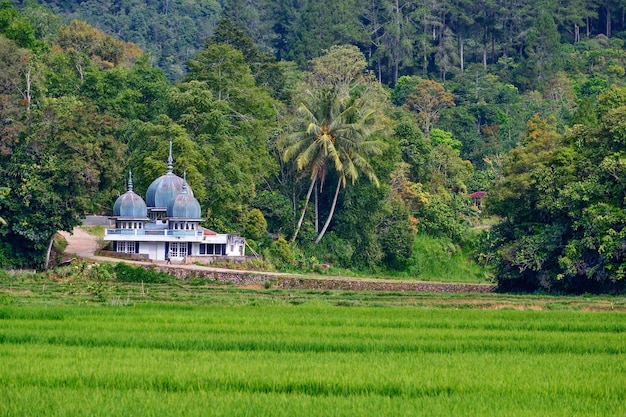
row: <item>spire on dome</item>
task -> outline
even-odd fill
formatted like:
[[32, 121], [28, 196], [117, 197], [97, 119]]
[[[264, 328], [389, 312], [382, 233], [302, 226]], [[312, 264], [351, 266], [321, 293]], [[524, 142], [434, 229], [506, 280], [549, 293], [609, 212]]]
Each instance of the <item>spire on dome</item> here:
[[187, 188], [186, 175], [186, 171], [184, 171], [183, 183], [181, 193], [187, 194]]
[[172, 140], [170, 137], [169, 148], [168, 167], [167, 173], [170, 174], [174, 173], [173, 172], [173, 167], [172, 148]]
[[128, 188], [128, 191], [133, 191], [132, 173], [132, 170], [129, 170]]
[[[169, 204], [177, 195], [181, 193], [183, 186], [183, 179], [173, 173], [172, 140], [170, 137], [169, 149], [168, 166], [167, 173], [154, 180], [147, 189], [146, 194], [146, 202], [147, 206], [152, 208], [156, 207], [163, 208], [167, 208]], [[188, 184], [187, 186], [187, 194], [194, 196], [193, 190]]]
[[117, 217], [137, 219], [147, 219], [147, 207], [145, 201], [133, 191], [132, 170], [129, 170], [128, 183], [128, 188], [127, 192], [119, 196], [115, 202], [113, 209], [113, 215]]

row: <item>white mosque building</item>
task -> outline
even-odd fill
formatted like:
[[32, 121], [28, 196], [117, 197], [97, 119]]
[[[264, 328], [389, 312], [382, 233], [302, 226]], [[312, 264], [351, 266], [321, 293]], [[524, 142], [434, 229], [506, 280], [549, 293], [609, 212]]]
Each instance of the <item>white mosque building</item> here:
[[199, 225], [202, 221], [200, 205], [186, 181], [173, 173], [172, 145], [170, 141], [170, 147], [167, 173], [153, 181], [147, 190], [145, 201], [133, 191], [132, 173], [129, 173], [128, 191], [118, 197], [114, 205], [111, 219], [115, 221], [115, 228], [105, 229], [104, 241], [109, 243], [109, 250], [122, 254], [135, 254], [139, 257], [154, 260], [191, 261], [196, 260], [209, 262], [222, 258], [240, 258], [245, 256], [245, 238], [234, 234], [219, 234]]

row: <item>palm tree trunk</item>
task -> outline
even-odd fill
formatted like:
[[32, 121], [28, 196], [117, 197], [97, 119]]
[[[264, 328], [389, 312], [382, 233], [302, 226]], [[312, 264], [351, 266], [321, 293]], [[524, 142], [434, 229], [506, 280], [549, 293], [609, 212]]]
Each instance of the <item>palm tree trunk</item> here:
[[45, 265], [44, 266], [44, 270], [47, 270], [49, 266], [50, 260], [51, 250], [53, 245], [54, 239], [54, 237], [56, 233], [52, 233], [52, 235], [50, 239], [46, 255]]
[[343, 178], [340, 176], [338, 181], [337, 186], [334, 197], [330, 212], [327, 218], [322, 230], [317, 238], [315, 242], [316, 244], [320, 242], [324, 235], [328, 227], [333, 216], [335, 210], [339, 192], [340, 191]]
[[311, 184], [308, 190], [305, 203], [295, 231], [293, 236], [291, 240], [292, 242], [295, 241], [301, 227], [306, 211], [310, 198], [312, 192], [317, 178], [318, 173], [316, 172], [311, 182]]
[[319, 211], [318, 194], [318, 190], [316, 186], [315, 188], [315, 232], [318, 233], [319, 233]]

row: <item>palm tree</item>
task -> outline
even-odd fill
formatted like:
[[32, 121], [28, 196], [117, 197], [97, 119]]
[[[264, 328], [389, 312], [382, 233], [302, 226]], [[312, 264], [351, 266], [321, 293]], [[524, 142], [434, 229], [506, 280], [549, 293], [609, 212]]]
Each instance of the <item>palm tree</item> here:
[[332, 219], [340, 190], [349, 178], [353, 184], [362, 172], [378, 187], [379, 182], [368, 159], [371, 155], [380, 154], [385, 144], [378, 140], [370, 140], [380, 128], [375, 119], [376, 112], [367, 105], [366, 99], [339, 95], [335, 89], [326, 89], [316, 95], [310, 93], [311, 103], [300, 105], [297, 111], [302, 129], [287, 135], [288, 145], [283, 157], [286, 162], [295, 159], [298, 170], [309, 172], [311, 180], [302, 212], [292, 239], [294, 241], [300, 229], [310, 198], [311, 193], [317, 182], [323, 185], [329, 169], [333, 169], [337, 173], [338, 179], [332, 206], [323, 228], [316, 240], [316, 244], [322, 239]]

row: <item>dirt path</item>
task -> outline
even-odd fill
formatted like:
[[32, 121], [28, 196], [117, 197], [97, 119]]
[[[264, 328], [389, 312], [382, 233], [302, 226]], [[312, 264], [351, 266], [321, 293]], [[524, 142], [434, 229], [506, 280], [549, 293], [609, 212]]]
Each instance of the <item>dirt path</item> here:
[[86, 258], [92, 258], [98, 247], [97, 238], [83, 230], [81, 227], [75, 227], [72, 234], [63, 231], [59, 233], [66, 239], [68, 244], [65, 250], [65, 254], [71, 254]]
[[215, 273], [214, 277], [218, 280], [232, 283], [239, 286], [254, 285], [278, 278], [274, 285], [279, 288], [299, 289], [329, 289], [367, 291], [412, 291], [435, 292], [461, 292], [472, 293], [493, 292], [496, 286], [487, 284], [467, 284], [445, 283], [422, 282], [414, 280], [407, 281], [385, 280], [352, 279], [335, 277], [307, 277], [297, 274], [291, 274], [272, 272], [261, 272], [220, 268], [190, 264], [167, 264], [163, 261], [136, 261], [98, 256], [95, 255], [98, 245], [97, 237], [88, 233], [80, 227], [75, 227], [72, 234], [61, 231], [61, 235], [69, 242], [64, 253], [100, 262], [121, 262], [148, 267], [152, 267], [175, 276], [184, 277], [188, 275], [189, 271], [195, 271], [204, 276]]

